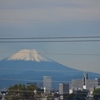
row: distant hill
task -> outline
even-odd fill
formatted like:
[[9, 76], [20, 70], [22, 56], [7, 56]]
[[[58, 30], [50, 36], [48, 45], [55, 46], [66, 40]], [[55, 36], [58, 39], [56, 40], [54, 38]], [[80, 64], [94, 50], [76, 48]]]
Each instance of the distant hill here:
[[[4, 59], [0, 61], [0, 88], [7, 87], [16, 83], [27, 83], [31, 82], [36, 83], [40, 83], [41, 85], [43, 78], [43, 76], [52, 76], [53, 81], [54, 83], [52, 84], [57, 84], [63, 82], [69, 82], [73, 79], [79, 79], [83, 77], [84, 71], [79, 70], [68, 67], [63, 65], [48, 58], [44, 56], [39, 54], [36, 50], [31, 50], [25, 49], [18, 52], [10, 57]], [[91, 78], [100, 77], [100, 74], [89, 72], [90, 79]]]

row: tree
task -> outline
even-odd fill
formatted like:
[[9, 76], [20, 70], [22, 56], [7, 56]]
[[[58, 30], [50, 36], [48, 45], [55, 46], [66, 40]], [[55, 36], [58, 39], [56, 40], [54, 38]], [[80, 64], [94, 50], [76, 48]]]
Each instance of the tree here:
[[65, 98], [67, 99], [65, 100], [86, 100], [85, 97], [87, 96], [88, 92], [89, 91], [83, 90], [79, 90], [77, 91], [75, 92], [77, 93], [68, 94], [70, 95], [67, 94]]
[[29, 98], [29, 100], [33, 100], [33, 97], [35, 99], [34, 89], [35, 90], [39, 89], [38, 88], [37, 85], [33, 84], [29, 85], [27, 87], [27, 98]]
[[8, 90], [8, 95], [6, 95], [6, 100], [21, 100], [19, 99], [23, 100], [28, 99], [29, 100], [33, 100], [34, 96], [34, 90], [37, 90], [38, 89], [37, 85], [34, 84], [26, 86], [22, 84], [15, 84], [14, 86], [10, 86]]
[[17, 85], [19, 84], [15, 84], [14, 86], [10, 86], [8, 90], [9, 91], [7, 96], [6, 94], [6, 100], [17, 100], [21, 98], [22, 99], [26, 98], [25, 97], [25, 89], [26, 91], [25, 85], [21, 84]]
[[99, 100], [100, 98], [100, 88], [96, 89], [93, 91], [93, 97], [95, 100]]

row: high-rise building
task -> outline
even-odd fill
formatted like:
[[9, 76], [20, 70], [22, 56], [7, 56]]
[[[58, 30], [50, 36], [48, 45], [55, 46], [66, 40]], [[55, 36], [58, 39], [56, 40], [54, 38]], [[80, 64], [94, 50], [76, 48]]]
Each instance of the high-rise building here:
[[87, 86], [88, 74], [86, 73], [84, 73], [84, 76], [82, 80], [83, 89], [84, 89], [88, 88], [85, 86]]
[[52, 77], [50, 76], [43, 76], [43, 87], [45, 87], [47, 91], [48, 89], [49, 91], [52, 90]]
[[64, 94], [69, 93], [69, 84], [67, 83], [60, 83], [59, 86], [59, 94]]

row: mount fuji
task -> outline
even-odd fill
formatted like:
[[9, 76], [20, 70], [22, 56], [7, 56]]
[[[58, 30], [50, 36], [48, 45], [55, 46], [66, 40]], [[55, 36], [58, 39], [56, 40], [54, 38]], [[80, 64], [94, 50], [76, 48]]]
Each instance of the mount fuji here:
[[[69, 82], [73, 79], [79, 79], [83, 77], [84, 71], [79, 70], [68, 67], [61, 64], [46, 57], [38, 53], [37, 51], [33, 49], [31, 50], [27, 49], [23, 49], [11, 56], [0, 61], [0, 88], [6, 87], [10, 87], [8, 86], [18, 83], [30, 83], [28, 82], [37, 83], [42, 83], [43, 77], [44, 76], [52, 76], [53, 81], [54, 83], [52, 84], [63, 82]], [[90, 77], [91, 78], [100, 77], [100, 74], [95, 73], [91, 72], [88, 72]]]
[[31, 61], [41, 62], [42, 61], [51, 61], [49, 59], [40, 55], [36, 50], [32, 49], [33, 50], [25, 49], [23, 50], [21, 50], [7, 59], [8, 60], [18, 60]]

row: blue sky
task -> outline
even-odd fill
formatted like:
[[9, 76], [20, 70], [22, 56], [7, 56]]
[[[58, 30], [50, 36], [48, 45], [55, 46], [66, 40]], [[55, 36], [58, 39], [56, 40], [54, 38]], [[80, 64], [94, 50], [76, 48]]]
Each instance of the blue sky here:
[[[0, 0], [0, 37], [33, 37], [60, 36], [99, 36], [100, 34], [100, 0], [71, 0]], [[75, 54], [79, 54], [77, 53], [84, 54], [100, 54], [100, 42], [86, 42], [84, 43], [10, 43], [12, 44], [6, 43], [1, 43], [0, 46], [0, 59], [2, 59], [9, 56], [18, 51], [22, 49], [35, 49], [39, 52], [44, 53], [58, 53]], [[74, 68], [80, 69], [86, 71], [91, 71], [100, 73], [100, 56], [96, 56], [70, 55], [56, 55], [44, 54], [48, 57], [65, 65]]]

